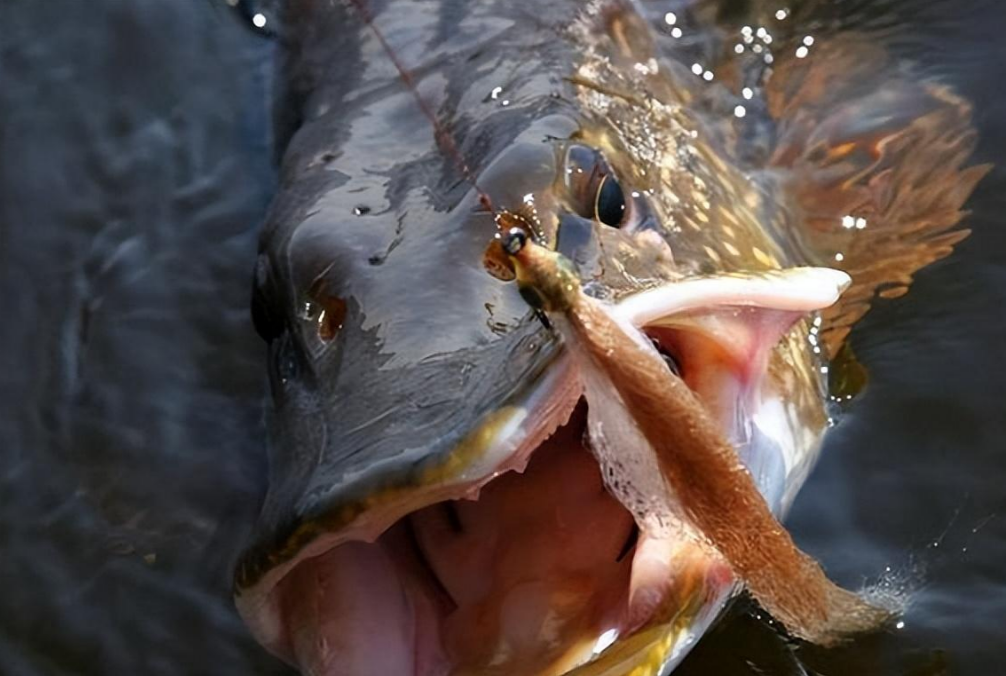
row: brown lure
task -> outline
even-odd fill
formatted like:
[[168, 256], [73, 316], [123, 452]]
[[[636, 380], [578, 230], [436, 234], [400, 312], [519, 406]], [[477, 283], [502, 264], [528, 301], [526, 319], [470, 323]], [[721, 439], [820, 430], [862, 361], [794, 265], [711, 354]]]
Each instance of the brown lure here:
[[560, 254], [533, 243], [518, 229], [503, 236], [503, 247], [512, 258], [523, 297], [547, 313], [564, 316], [572, 335], [615, 388], [641, 432], [655, 450], [661, 470], [692, 520], [717, 548], [760, 603], [795, 636], [822, 645], [833, 645], [852, 633], [875, 629], [891, 617], [890, 612], [873, 606], [829, 580], [817, 562], [797, 547], [786, 530], [775, 518], [737, 454], [699, 400], [679, 377], [671, 372], [656, 353], [649, 352], [624, 331], [599, 303], [582, 292], [578, 276]]

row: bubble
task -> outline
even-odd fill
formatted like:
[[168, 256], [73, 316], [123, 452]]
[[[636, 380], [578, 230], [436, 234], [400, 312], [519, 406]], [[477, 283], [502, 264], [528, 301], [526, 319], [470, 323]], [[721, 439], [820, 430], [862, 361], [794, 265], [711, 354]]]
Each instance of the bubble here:
[[[866, 601], [895, 615], [903, 615], [910, 605], [916, 591], [922, 584], [925, 572], [923, 566], [911, 560], [904, 565], [897, 567], [887, 566], [883, 573], [875, 583], [864, 587], [861, 594]], [[895, 627], [902, 630], [905, 625], [904, 621], [899, 619]]]

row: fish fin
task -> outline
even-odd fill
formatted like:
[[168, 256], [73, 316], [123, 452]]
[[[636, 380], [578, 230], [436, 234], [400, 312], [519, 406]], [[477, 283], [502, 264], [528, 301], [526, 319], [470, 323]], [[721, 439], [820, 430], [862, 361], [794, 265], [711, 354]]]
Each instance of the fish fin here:
[[962, 206], [991, 165], [967, 165], [975, 145], [976, 133], [971, 123], [971, 105], [945, 86], [916, 78], [875, 43], [850, 35], [819, 42], [801, 59], [792, 51], [776, 61], [776, 69], [766, 86], [767, 106], [776, 124], [776, 143], [767, 166], [774, 170], [795, 209], [788, 230], [798, 249], [811, 263], [836, 267], [849, 273], [853, 282], [840, 301], [823, 312], [822, 343], [829, 357], [837, 354], [854, 323], [866, 313], [876, 297], [895, 298], [906, 293], [916, 271], [950, 254], [970, 232], [957, 226], [966, 214]]

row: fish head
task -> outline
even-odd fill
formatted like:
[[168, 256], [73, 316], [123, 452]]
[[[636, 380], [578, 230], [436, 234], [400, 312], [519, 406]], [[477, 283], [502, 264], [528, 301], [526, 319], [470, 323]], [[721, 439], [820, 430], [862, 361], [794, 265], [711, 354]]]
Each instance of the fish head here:
[[[287, 145], [279, 189], [262, 235], [255, 272], [253, 312], [257, 329], [268, 344], [270, 481], [255, 540], [238, 565], [235, 594], [239, 611], [259, 641], [308, 674], [656, 674], [684, 654], [737, 588], [729, 569], [695, 533], [656, 538], [641, 515], [619, 500], [584, 440], [588, 420], [581, 379], [552, 331], [514, 284], [499, 232], [515, 228], [568, 258], [587, 292], [610, 303], [613, 313], [655, 342], [719, 416], [779, 512], [808, 466], [824, 421], [819, 374], [808, 346], [803, 315], [829, 303], [845, 283], [838, 278], [784, 270], [781, 252], [753, 214], [730, 212], [729, 237], [710, 216], [728, 208], [713, 192], [741, 185], [695, 137], [680, 107], [645, 105], [618, 94], [620, 59], [590, 58], [568, 78], [517, 77], [508, 106], [453, 83], [450, 60], [443, 56], [412, 92], [400, 82], [365, 24], [350, 31], [326, 13], [316, 25], [340, 32], [345, 54], [384, 65], [365, 79], [320, 80], [302, 100], [301, 123]], [[530, 37], [506, 29], [492, 39], [512, 42], [505, 58], [478, 51], [484, 40], [453, 47], [476, 69], [491, 62], [497, 75], [523, 63]], [[427, 125], [418, 97], [450, 117], [443, 129]], [[762, 253], [733, 259], [723, 249], [745, 243]], [[384, 23], [407, 33], [435, 29]], [[751, 423], [772, 408], [772, 425]], [[613, 41], [609, 25], [593, 47]], [[581, 34], [567, 53], [584, 54]], [[334, 49], [318, 42], [304, 52]], [[567, 52], [548, 53], [551, 64]]]

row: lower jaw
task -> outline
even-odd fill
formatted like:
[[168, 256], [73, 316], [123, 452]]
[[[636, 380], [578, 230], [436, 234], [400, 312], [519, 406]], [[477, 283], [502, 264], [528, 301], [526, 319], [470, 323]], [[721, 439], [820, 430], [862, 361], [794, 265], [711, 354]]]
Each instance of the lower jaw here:
[[706, 579], [723, 575], [723, 564], [685, 528], [639, 533], [629, 512], [605, 491], [597, 463], [581, 442], [585, 409], [582, 403], [569, 422], [536, 450], [524, 474], [507, 473], [484, 487], [478, 501], [461, 500], [435, 504], [404, 517], [373, 543], [349, 542], [297, 565], [276, 588], [289, 644], [303, 672], [318, 676], [361, 676], [562, 675], [593, 658], [612, 642], [654, 622], [664, 621], [704, 587]]

